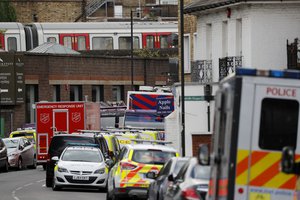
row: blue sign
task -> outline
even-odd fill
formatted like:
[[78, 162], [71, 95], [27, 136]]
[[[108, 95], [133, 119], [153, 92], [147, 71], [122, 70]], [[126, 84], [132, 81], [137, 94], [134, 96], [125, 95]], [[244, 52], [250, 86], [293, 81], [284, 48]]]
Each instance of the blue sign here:
[[172, 97], [160, 97], [162, 98], [157, 98], [156, 101], [156, 108], [157, 114], [161, 115], [165, 115], [163, 116], [170, 114], [172, 111], [173, 113], [174, 107], [174, 98]]

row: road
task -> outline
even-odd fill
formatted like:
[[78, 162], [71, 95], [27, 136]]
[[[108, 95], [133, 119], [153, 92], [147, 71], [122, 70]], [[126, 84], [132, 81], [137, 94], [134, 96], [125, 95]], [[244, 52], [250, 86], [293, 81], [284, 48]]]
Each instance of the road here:
[[47, 188], [45, 185], [45, 171], [39, 165], [38, 168], [34, 170], [25, 169], [20, 171], [11, 170], [5, 173], [0, 173], [0, 199], [3, 200], [76, 200], [106, 200], [106, 193], [96, 190], [92, 189], [64, 189], [61, 191], [52, 191], [52, 188]]

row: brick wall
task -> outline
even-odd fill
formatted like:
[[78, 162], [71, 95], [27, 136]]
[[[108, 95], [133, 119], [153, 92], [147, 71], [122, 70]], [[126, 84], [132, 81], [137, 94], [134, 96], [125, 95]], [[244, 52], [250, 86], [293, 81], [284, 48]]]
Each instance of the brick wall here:
[[82, 8], [83, 0], [11, 0], [11, 5], [15, 7], [18, 22], [29, 23], [34, 21], [33, 16], [35, 13], [38, 22], [74, 22], [77, 17], [82, 13]]
[[[44, 55], [32, 54], [26, 54], [24, 59], [25, 61], [25, 82], [39, 83], [39, 100], [44, 100], [51, 101], [53, 98], [53, 85], [61, 85], [61, 100], [69, 100], [69, 85], [83, 85], [83, 100], [85, 95], [88, 95], [90, 100], [91, 96], [92, 85], [104, 85], [104, 97], [105, 101], [111, 100], [112, 94], [112, 85], [120, 85], [124, 86], [124, 95], [123, 100], [126, 101], [126, 94], [128, 90], [131, 90], [131, 60], [127, 58], [116, 58], [81, 56]], [[168, 58], [138, 59], [139, 58], [133, 60], [134, 76], [134, 85], [165, 85], [167, 79], [166, 74], [169, 70], [169, 62]]]
[[193, 156], [197, 156], [198, 150], [200, 144], [209, 144], [209, 148], [210, 150], [211, 139], [211, 135], [192, 135], [192, 148]]

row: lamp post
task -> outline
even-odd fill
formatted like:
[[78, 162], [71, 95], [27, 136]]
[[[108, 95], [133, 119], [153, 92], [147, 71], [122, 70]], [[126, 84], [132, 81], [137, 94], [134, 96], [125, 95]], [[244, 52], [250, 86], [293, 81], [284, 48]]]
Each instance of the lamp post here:
[[182, 105], [181, 109], [182, 127], [181, 137], [182, 141], [182, 155], [184, 158], [185, 154], [185, 101], [184, 97], [185, 99], [184, 80], [184, 40], [184, 22], [183, 9], [183, 5], [184, 1], [182, 0], [180, 0], [180, 40], [181, 38], [180, 42], [181, 48], [180, 46], [181, 52], [180, 56], [181, 64], [181, 99]]
[[131, 87], [133, 91], [134, 89], [134, 84], [133, 75], [134, 77], [133, 72], [133, 12], [135, 11], [131, 10], [130, 16], [131, 28]]

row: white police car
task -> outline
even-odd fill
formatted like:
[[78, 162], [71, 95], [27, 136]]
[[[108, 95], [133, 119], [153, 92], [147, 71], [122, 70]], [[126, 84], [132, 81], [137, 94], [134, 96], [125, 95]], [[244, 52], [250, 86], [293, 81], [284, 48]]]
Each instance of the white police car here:
[[90, 146], [69, 146], [64, 149], [59, 159], [57, 156], [51, 158], [52, 160], [57, 161], [56, 165], [54, 169], [54, 175], [52, 187], [53, 191], [66, 187], [84, 186], [95, 187], [99, 189], [104, 189], [106, 188], [108, 172], [108, 167], [105, 161], [100, 149], [96, 147]]

